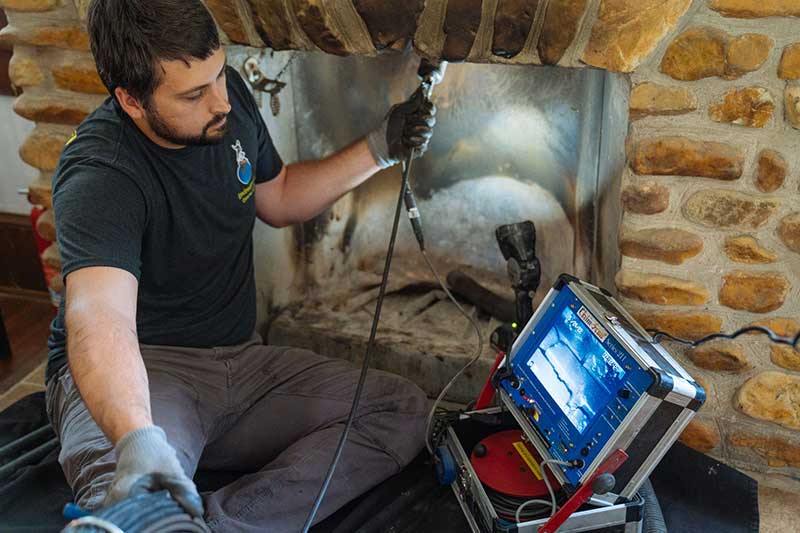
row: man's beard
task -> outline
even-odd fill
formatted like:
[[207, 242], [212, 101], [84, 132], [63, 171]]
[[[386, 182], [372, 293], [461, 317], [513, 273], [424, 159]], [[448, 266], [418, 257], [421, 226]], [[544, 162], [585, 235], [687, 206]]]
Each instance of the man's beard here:
[[165, 122], [154, 108], [148, 108], [146, 115], [147, 122], [151, 129], [161, 138], [173, 144], [184, 146], [197, 145], [213, 145], [221, 143], [227, 131], [227, 123], [212, 133], [214, 134], [209, 134], [209, 130], [224, 120], [227, 114], [218, 114], [205, 126], [199, 135], [187, 135], [176, 132], [170, 125]]

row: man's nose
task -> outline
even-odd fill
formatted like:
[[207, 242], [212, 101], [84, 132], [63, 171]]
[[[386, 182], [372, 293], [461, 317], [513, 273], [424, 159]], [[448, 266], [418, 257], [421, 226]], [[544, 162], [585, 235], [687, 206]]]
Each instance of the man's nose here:
[[214, 87], [211, 92], [211, 105], [210, 112], [215, 115], [222, 114], [228, 114], [231, 109], [227, 96], [227, 87]]

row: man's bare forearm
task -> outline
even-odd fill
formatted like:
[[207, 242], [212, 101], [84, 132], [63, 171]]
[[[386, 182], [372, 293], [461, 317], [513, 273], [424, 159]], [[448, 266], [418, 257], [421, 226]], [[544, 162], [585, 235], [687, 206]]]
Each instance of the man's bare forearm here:
[[107, 306], [99, 305], [85, 305], [78, 309], [72, 309], [68, 306], [66, 316], [69, 367], [79, 391], [93, 418], [111, 441], [115, 444], [128, 432], [152, 424], [147, 374], [140, 353], [136, 331], [128, 325], [124, 315]]
[[322, 160], [295, 163], [288, 166], [286, 181], [281, 202], [281, 206], [291, 206], [291, 211], [284, 223], [291, 224], [309, 220], [329, 207], [342, 196], [362, 183], [380, 169], [375, 162], [365, 140], [361, 140]]

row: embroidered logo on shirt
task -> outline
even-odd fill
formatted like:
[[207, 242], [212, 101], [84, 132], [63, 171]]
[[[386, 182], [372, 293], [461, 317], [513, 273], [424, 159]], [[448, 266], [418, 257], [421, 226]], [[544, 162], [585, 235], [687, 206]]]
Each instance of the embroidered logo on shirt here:
[[253, 176], [251, 163], [247, 157], [243, 148], [242, 147], [240, 140], [237, 139], [236, 143], [230, 147], [236, 152], [237, 164], [237, 179], [244, 185], [249, 185], [252, 180]]
[[242, 203], [246, 203], [250, 199], [254, 192], [254, 186], [252, 166], [243, 149], [240, 140], [237, 139], [235, 144], [230, 146], [236, 153], [237, 165], [237, 169], [236, 173], [238, 181], [246, 186], [236, 195]]

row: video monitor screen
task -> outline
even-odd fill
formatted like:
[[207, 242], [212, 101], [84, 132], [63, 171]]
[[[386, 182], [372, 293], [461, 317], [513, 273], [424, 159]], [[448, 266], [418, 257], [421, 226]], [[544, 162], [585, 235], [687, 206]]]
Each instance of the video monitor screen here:
[[544, 337], [527, 364], [552, 398], [556, 406], [561, 409], [573, 426], [582, 434], [594, 420], [599, 411], [606, 407], [611, 395], [615, 394], [625, 374], [624, 369], [615, 361], [585, 324], [569, 307], [565, 307]]

